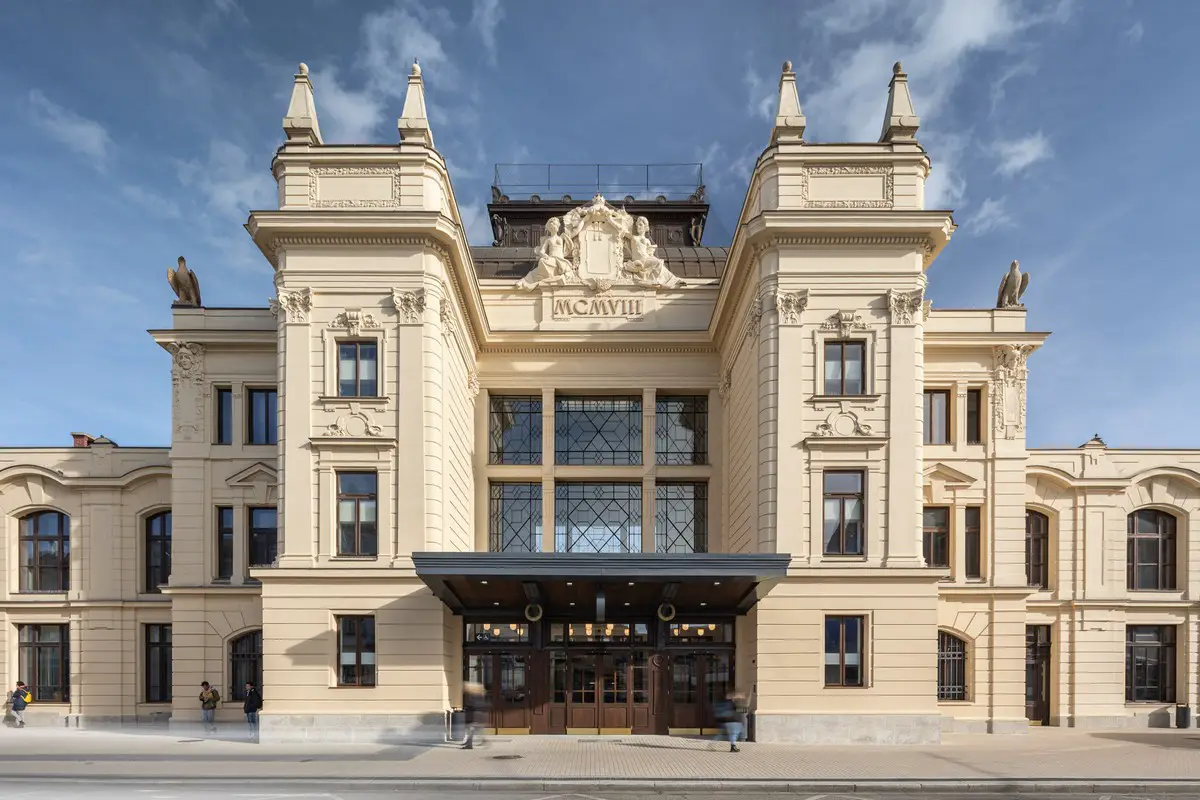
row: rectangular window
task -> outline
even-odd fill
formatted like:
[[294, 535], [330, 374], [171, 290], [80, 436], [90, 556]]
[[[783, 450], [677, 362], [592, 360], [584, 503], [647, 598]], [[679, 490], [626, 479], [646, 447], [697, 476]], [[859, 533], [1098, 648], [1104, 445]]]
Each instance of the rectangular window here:
[[277, 437], [278, 429], [277, 422], [278, 416], [277, 391], [273, 389], [248, 389], [247, 444], [268, 445], [277, 444]]
[[490, 552], [540, 552], [542, 548], [542, 483], [492, 482], [490, 489], [489, 548]]
[[375, 622], [374, 616], [340, 616], [336, 618], [337, 626], [338, 650], [338, 672], [337, 681], [339, 686], [374, 686], [376, 682]]
[[982, 444], [982, 389], [968, 389], [966, 399], [967, 404], [966, 411], [966, 439], [968, 444]]
[[825, 685], [858, 687], [864, 685], [863, 653], [864, 649], [863, 637], [865, 625], [865, 618], [861, 616], [830, 616], [825, 618]]
[[144, 591], [148, 593], [161, 593], [161, 586], [168, 583], [171, 571], [171, 553], [172, 513], [169, 511], [156, 514], [148, 518], [145, 523], [145, 584]]
[[923, 443], [929, 445], [950, 444], [950, 436], [949, 392], [944, 390], [930, 390], [924, 392], [924, 430]]
[[864, 473], [860, 471], [828, 471], [823, 474], [823, 551], [825, 555], [864, 555], [863, 519], [864, 495]]
[[63, 624], [18, 625], [19, 673], [20, 679], [26, 682], [35, 702], [65, 703], [70, 701], [69, 670], [69, 627]]
[[20, 520], [19, 535], [20, 592], [68, 592], [70, 587], [70, 519], [59, 511], [43, 510], [31, 513]]
[[923, 550], [924, 558], [928, 567], [945, 568], [949, 566], [949, 508], [943, 507], [925, 507], [923, 519]]
[[214, 443], [220, 445], [231, 445], [233, 438], [233, 393], [230, 387], [217, 387], [215, 391], [215, 410], [216, 426]]
[[249, 566], [254, 567], [272, 566], [277, 556], [277, 508], [272, 507], [249, 508]]
[[641, 552], [642, 483], [558, 483], [555, 488], [555, 552], [613, 553], [630, 552]]
[[656, 463], [661, 466], [681, 466], [702, 465], [707, 463], [707, 396], [661, 396], [656, 399], [655, 431], [656, 435]]
[[489, 400], [489, 464], [510, 464], [537, 465], [542, 463], [542, 427], [543, 405], [541, 396], [504, 396], [490, 395]]
[[234, 511], [232, 507], [216, 507], [216, 547], [216, 580], [221, 581], [227, 581], [231, 579], [233, 572], [234, 540]]
[[377, 344], [372, 341], [338, 342], [338, 397], [378, 397], [378, 367]]
[[707, 484], [702, 482], [692, 483], [660, 483], [656, 485], [655, 550], [660, 553], [707, 553]]
[[145, 668], [145, 703], [166, 703], [172, 701], [172, 641], [170, 624], [148, 624], [144, 626], [145, 632], [145, 654], [144, 658]]
[[607, 466], [636, 466], [642, 464], [642, 402], [640, 397], [558, 397], [555, 402], [555, 463], [562, 465]]
[[1126, 627], [1126, 701], [1137, 703], [1176, 703], [1176, 630], [1174, 626], [1139, 626], [1131, 625]]
[[338, 486], [338, 556], [376, 556], [378, 551], [377, 492], [377, 474], [365, 472], [346, 472], [337, 474]]
[[865, 374], [865, 343], [854, 341], [827, 341], [824, 346], [824, 394], [828, 396], [847, 396], [862, 395], [866, 393]]
[[982, 577], [981, 558], [982, 539], [981, 534], [981, 507], [974, 506], [965, 508], [965, 527], [964, 536], [965, 558], [965, 577], [969, 579], [978, 579]]

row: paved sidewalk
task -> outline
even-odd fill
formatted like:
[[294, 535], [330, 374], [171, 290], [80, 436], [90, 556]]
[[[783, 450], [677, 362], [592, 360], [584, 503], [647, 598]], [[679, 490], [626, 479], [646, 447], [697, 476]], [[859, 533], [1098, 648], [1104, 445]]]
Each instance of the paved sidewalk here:
[[10, 778], [58, 776], [71, 778], [90, 777], [318, 780], [336, 779], [493, 781], [574, 780], [663, 782], [680, 781], [936, 781], [1099, 780], [1141, 782], [1166, 779], [1200, 781], [1200, 730], [1082, 732], [1038, 728], [1023, 736], [948, 735], [942, 745], [918, 747], [851, 747], [744, 744], [740, 753], [729, 753], [727, 745], [709, 740], [657, 737], [517, 737], [492, 739], [485, 747], [466, 752], [451, 744], [343, 745], [262, 745], [244, 740], [188, 738], [157, 731], [152, 733], [0, 728], [0, 774]]

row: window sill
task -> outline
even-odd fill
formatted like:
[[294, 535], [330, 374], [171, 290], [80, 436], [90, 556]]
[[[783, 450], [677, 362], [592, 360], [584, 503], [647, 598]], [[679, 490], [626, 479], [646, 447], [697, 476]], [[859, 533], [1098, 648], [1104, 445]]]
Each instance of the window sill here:
[[339, 684], [328, 687], [332, 690], [368, 690], [377, 688], [377, 685], [345, 685]]
[[1141, 710], [1150, 709], [1158, 707], [1174, 707], [1179, 704], [1174, 701], [1125, 701], [1125, 708], [1133, 710]]
[[373, 562], [379, 559], [379, 555], [366, 555], [340, 554], [328, 557], [330, 561], [341, 562]]
[[823, 562], [827, 561], [835, 563], [862, 563], [868, 560], [866, 554], [822, 554], [821, 558]]
[[856, 402], [869, 404], [873, 404], [881, 400], [882, 395], [876, 394], [840, 395], [817, 394], [810, 397], [812, 403], [829, 403]]
[[826, 690], [842, 691], [847, 690], [864, 690], [870, 688], [865, 685], [829, 685], [827, 684], [822, 687]]
[[360, 403], [371, 405], [386, 405], [390, 399], [388, 396], [351, 396], [329, 395], [322, 395], [318, 397], [318, 402], [325, 404], [337, 404]]
[[968, 699], [962, 700], [938, 700], [937, 703], [939, 707], [961, 707], [974, 705], [975, 701]]

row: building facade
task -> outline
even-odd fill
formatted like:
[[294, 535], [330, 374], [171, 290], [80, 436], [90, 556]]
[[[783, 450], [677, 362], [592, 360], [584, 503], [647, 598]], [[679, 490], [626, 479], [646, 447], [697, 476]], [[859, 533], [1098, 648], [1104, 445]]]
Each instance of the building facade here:
[[1196, 706], [1200, 555], [1200, 450], [1112, 450], [1098, 437], [1075, 449], [1026, 448], [1026, 377], [1049, 334], [1027, 331], [1016, 264], [994, 309], [935, 309], [925, 298], [927, 271], [956, 228], [949, 212], [924, 208], [928, 160], [901, 66], [891, 77], [879, 142], [808, 143], [792, 70], [783, 66], [777, 115], [728, 248], [701, 244], [707, 205], [699, 180], [680, 195], [653, 185], [629, 195], [600, 179], [580, 197], [493, 187], [493, 247], [469, 247], [444, 159], [433, 144], [419, 67], [413, 65], [395, 146], [324, 144], [306, 67], [299, 69], [273, 168], [280, 207], [250, 214], [247, 230], [276, 273], [268, 308], [205, 308], [185, 266], [174, 275], [173, 327], [149, 333], [172, 356], [173, 430], [170, 448], [127, 448], [80, 433], [71, 448], [0, 449], [1, 639], [5, 677], [34, 685], [29, 720], [53, 726], [195, 721], [201, 680], [225, 694], [221, 718], [238, 719], [244, 681], [263, 686], [263, 740], [376, 740], [440, 730], [468, 680], [485, 685], [495, 727], [509, 733], [696, 733], [716, 727], [712, 706], [733, 688], [751, 694], [758, 741], [927, 743], [949, 731], [1024, 732], [1033, 724], [1085, 727], [1170, 725], [1177, 704]]

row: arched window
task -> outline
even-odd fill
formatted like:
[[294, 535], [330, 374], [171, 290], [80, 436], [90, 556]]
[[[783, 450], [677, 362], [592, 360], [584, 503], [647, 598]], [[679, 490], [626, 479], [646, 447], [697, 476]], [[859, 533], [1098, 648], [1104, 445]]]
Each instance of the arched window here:
[[70, 522], [66, 515], [58, 511], [44, 510], [31, 513], [19, 521], [19, 538], [20, 592], [65, 592], [69, 590]]
[[149, 593], [161, 593], [161, 585], [166, 584], [171, 573], [171, 535], [172, 515], [170, 511], [164, 511], [148, 517], [145, 524], [145, 591]]
[[1176, 517], [1166, 512], [1154, 509], [1140, 509], [1130, 514], [1127, 519], [1127, 588], [1132, 591], [1169, 591], [1176, 589]]
[[1026, 510], [1026, 564], [1027, 586], [1049, 589], [1049, 520], [1046, 515], [1032, 510]]
[[245, 683], [251, 680], [261, 691], [262, 667], [262, 629], [247, 632], [230, 641], [230, 681], [229, 694], [233, 700], [245, 700]]
[[967, 700], [967, 646], [965, 641], [950, 633], [939, 631], [938, 638], [938, 678], [937, 695], [939, 701], [958, 701]]

